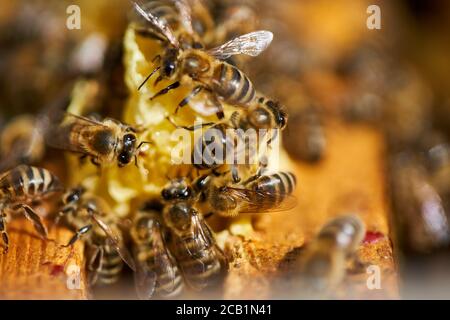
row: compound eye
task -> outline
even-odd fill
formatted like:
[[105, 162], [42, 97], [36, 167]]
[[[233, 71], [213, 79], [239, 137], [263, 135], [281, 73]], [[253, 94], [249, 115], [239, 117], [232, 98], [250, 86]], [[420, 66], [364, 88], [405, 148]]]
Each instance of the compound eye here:
[[166, 63], [164, 67], [164, 73], [168, 76], [170, 77], [171, 76], [174, 74], [176, 68], [175, 63], [171, 62], [167, 63]]

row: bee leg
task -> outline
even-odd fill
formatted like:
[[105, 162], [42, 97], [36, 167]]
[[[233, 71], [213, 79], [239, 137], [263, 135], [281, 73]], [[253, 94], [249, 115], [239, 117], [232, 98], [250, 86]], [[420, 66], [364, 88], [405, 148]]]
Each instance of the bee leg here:
[[9, 238], [6, 229], [6, 222], [5, 220], [6, 216], [4, 213], [0, 213], [0, 231], [5, 248], [4, 249], [4, 253], [7, 253], [9, 248]]
[[214, 213], [215, 212], [210, 212], [208, 213], [203, 216], [205, 220], [206, 219], [207, 219], [211, 217]]
[[169, 117], [165, 118], [176, 128], [181, 128], [190, 131], [194, 131], [202, 128], [205, 127], [214, 125], [216, 123], [211, 122], [199, 124], [200, 125], [188, 126], [184, 126], [178, 125]]
[[272, 141], [273, 141], [278, 137], [278, 133], [279, 129], [274, 129], [274, 133], [270, 139], [268, 140], [267, 145], [271, 150], [271, 145]]
[[94, 285], [97, 281], [98, 277], [98, 273], [102, 268], [103, 258], [104, 252], [103, 248], [102, 248], [98, 246], [90, 246], [88, 252], [87, 257], [88, 282], [90, 285]]
[[210, 93], [210, 98], [212, 102], [216, 105], [218, 112], [217, 110], [216, 114], [219, 120], [221, 120], [225, 118], [225, 115], [223, 110], [223, 106], [216, 96], [211, 90]]
[[195, 87], [188, 96], [183, 99], [178, 105], [175, 110], [175, 114], [177, 114], [178, 110], [188, 104], [190, 100], [200, 93], [205, 87], [203, 85], [199, 85]]
[[91, 158], [91, 163], [96, 166], [99, 167], [100, 165], [101, 164], [97, 161], [99, 160], [95, 158]]
[[87, 225], [83, 227], [82, 227], [75, 232], [77, 233], [73, 236], [65, 247], [69, 247], [74, 245], [81, 237], [92, 229], [92, 225]]
[[178, 81], [176, 81], [165, 88], [161, 90], [152, 97], [151, 96], [150, 100], [153, 100], [158, 97], [166, 94], [172, 90], [173, 90], [179, 87], [180, 86], [180, 82]]
[[156, 87], [159, 83], [161, 81], [164, 79], [162, 75], [159, 75], [157, 79], [155, 81], [153, 85]]
[[21, 204], [19, 204], [12, 209], [14, 210], [23, 209], [25, 217], [33, 223], [35, 229], [39, 234], [39, 235], [45, 239], [47, 239], [48, 233], [47, 229], [43, 223], [42, 219], [41, 218], [32, 208], [27, 205]]
[[79, 159], [80, 164], [84, 164], [88, 156], [87, 154], [80, 156]]
[[232, 177], [234, 183], [239, 183], [241, 180], [241, 178], [240, 178], [238, 170], [237, 165], [232, 165], [231, 169]]

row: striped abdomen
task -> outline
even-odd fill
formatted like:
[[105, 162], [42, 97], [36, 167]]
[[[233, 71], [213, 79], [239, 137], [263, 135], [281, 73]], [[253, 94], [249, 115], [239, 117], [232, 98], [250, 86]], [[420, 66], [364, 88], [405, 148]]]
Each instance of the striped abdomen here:
[[260, 191], [265, 193], [278, 195], [277, 201], [274, 205], [281, 203], [284, 199], [283, 195], [290, 195], [294, 190], [296, 186], [296, 179], [295, 175], [289, 172], [279, 172], [272, 175], [262, 176], [256, 180], [250, 183], [249, 187], [254, 190]]
[[[173, 298], [181, 294], [184, 288], [184, 283], [183, 278], [175, 260], [168, 250], [160, 251], [155, 251], [163, 248], [155, 249], [152, 244], [141, 244], [134, 249], [137, 251], [137, 257], [140, 263], [144, 263], [149, 270], [156, 273], [157, 278], [156, 281], [155, 295], [164, 298]], [[157, 254], [161, 255], [158, 257], [154, 256]], [[170, 268], [170, 272], [168, 272], [167, 268]]]
[[224, 276], [227, 267], [225, 257], [221, 250], [216, 244], [211, 231], [204, 221], [202, 225], [204, 239], [193, 238], [192, 235], [179, 239], [174, 243], [175, 247], [174, 252], [183, 274], [184, 278], [190, 287], [195, 290], [202, 290], [208, 287], [213, 287], [220, 283]]
[[[195, 142], [193, 151], [192, 156], [192, 164], [199, 169], [203, 170], [210, 169], [214, 169], [220, 167], [225, 162], [227, 141], [227, 129], [231, 129], [228, 125], [220, 123], [222, 124], [217, 124], [204, 131], [202, 136]], [[222, 154], [214, 154], [209, 150], [213, 151], [213, 146], [217, 146], [218, 144], [222, 144]], [[219, 150], [215, 147], [215, 151]]]
[[30, 197], [37, 197], [45, 195], [47, 193], [59, 190], [61, 186], [58, 178], [49, 171], [45, 169], [25, 165], [21, 165], [9, 171], [0, 178], [0, 193], [2, 193], [2, 198], [4, 197], [12, 201], [14, 201]]
[[255, 99], [255, 90], [249, 78], [241, 71], [237, 68], [225, 62], [220, 62], [215, 68], [213, 77], [212, 86], [215, 93], [216, 93], [226, 102], [233, 105], [243, 106], [247, 106]]
[[98, 277], [97, 282], [100, 284], [109, 285], [117, 282], [121, 274], [123, 267], [123, 260], [115, 249], [108, 245], [103, 247], [103, 252], [102, 265], [100, 270], [98, 272]]

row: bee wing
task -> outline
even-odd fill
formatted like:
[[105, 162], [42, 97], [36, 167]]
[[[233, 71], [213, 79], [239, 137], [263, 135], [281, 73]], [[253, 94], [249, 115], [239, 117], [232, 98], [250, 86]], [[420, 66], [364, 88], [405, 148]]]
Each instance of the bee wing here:
[[189, 5], [186, 1], [187, 0], [175, 0], [175, 5], [177, 8], [180, 14], [180, 19], [183, 26], [189, 34], [193, 34], [194, 32], [192, 22], [192, 14], [191, 9]]
[[147, 263], [145, 262], [138, 263], [136, 267], [134, 274], [135, 285], [138, 296], [141, 300], [147, 300], [151, 298], [154, 294], [156, 287], [156, 273], [148, 269]]
[[137, 13], [145, 19], [148, 23], [165, 37], [173, 46], [177, 47], [179, 46], [179, 42], [170, 28], [167, 23], [166, 23], [162, 20], [148, 11], [144, 10], [141, 5], [134, 1], [132, 1], [134, 7]]
[[218, 47], [209, 50], [208, 53], [217, 58], [223, 60], [227, 59], [234, 55], [245, 54], [253, 57], [257, 56], [261, 53], [266, 50], [271, 43], [273, 39], [273, 33], [269, 31], [257, 31], [255, 32], [249, 33], [236, 38]]
[[168, 286], [166, 289], [167, 293], [171, 293], [175, 288], [176, 273], [174, 268], [176, 263], [174, 259], [169, 251], [167, 246], [165, 242], [160, 227], [155, 227], [152, 236], [153, 247], [153, 251], [155, 262], [157, 268], [156, 273], [167, 277], [169, 283], [165, 283], [165, 285], [168, 284]]
[[75, 152], [86, 154], [90, 154], [90, 151], [80, 144], [75, 143], [75, 141], [71, 141], [70, 137], [74, 125], [78, 126], [78, 131], [84, 128], [91, 127], [95, 128], [102, 127], [107, 127], [100, 122], [66, 112], [61, 112], [59, 113], [47, 116], [45, 120], [42, 121], [41, 126], [43, 128], [45, 141], [48, 146], [55, 148]]
[[226, 196], [236, 199], [239, 204], [239, 213], [253, 213], [276, 212], [286, 211], [294, 208], [297, 204], [297, 200], [295, 196], [289, 194], [279, 193], [270, 193], [249, 189], [228, 187], [224, 187], [221, 191]]
[[134, 260], [129, 252], [125, 247], [121, 245], [118, 235], [114, 234], [114, 233], [109, 226], [100, 219], [97, 215], [93, 214], [92, 218], [103, 231], [104, 231], [108, 238], [111, 244], [117, 251], [124, 262], [134, 271], [136, 271], [136, 268]]

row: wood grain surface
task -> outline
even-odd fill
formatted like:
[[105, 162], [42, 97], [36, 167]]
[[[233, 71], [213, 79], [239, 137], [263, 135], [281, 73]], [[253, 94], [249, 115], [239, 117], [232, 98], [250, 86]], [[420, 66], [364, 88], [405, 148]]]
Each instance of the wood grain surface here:
[[10, 238], [10, 247], [8, 253], [0, 253], [0, 299], [83, 299], [87, 297], [83, 264], [83, 246], [80, 242], [72, 249], [62, 247], [61, 245], [66, 244], [72, 235], [67, 229], [55, 228], [50, 231], [48, 240], [41, 239], [34, 230], [32, 225], [24, 219], [17, 219], [8, 224], [8, 231]]

